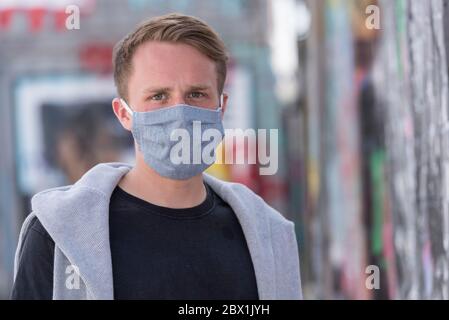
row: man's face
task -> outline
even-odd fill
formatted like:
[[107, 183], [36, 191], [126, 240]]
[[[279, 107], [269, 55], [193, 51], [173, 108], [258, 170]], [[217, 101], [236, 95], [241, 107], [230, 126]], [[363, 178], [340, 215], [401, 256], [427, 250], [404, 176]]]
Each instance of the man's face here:
[[[150, 111], [179, 104], [186, 104], [194, 106], [215, 109], [219, 106], [219, 96], [217, 84], [217, 74], [215, 62], [194, 48], [188, 45], [163, 42], [147, 42], [139, 47], [134, 54], [132, 62], [132, 71], [128, 81], [128, 105], [135, 111], [139, 112]], [[113, 103], [113, 111], [125, 129], [132, 130], [132, 119], [123, 106], [119, 98], [114, 98]], [[226, 110], [228, 96], [223, 93], [222, 113]], [[137, 161], [143, 163], [143, 156], [138, 148], [136, 148]]]
[[178, 104], [187, 104], [195, 106], [210, 108], [217, 108], [219, 103], [219, 95], [217, 85], [217, 73], [215, 63], [196, 49], [188, 45], [163, 42], [147, 42], [140, 46], [134, 54], [132, 63], [133, 67], [128, 84], [128, 104], [133, 107], [135, 111], [148, 111]]

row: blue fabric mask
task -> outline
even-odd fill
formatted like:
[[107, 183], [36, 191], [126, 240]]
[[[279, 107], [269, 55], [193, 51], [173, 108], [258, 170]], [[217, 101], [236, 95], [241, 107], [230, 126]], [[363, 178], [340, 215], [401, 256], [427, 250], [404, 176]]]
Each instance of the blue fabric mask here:
[[171, 179], [180, 180], [188, 179], [203, 172], [215, 162], [215, 149], [223, 139], [224, 133], [222, 122], [222, 109], [220, 104], [219, 108], [214, 110], [182, 104], [166, 107], [152, 111], [142, 112], [133, 111], [122, 98], [123, 107], [132, 115], [132, 133], [143, 156], [146, 164], [156, 171], [160, 175]]

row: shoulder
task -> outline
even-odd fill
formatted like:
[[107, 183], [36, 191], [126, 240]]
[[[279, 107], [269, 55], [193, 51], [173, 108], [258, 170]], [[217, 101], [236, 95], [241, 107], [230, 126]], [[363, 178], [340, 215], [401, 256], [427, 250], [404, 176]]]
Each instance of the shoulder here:
[[292, 228], [294, 226], [293, 222], [285, 218], [279, 211], [267, 204], [265, 200], [249, 188], [243, 184], [239, 183], [223, 181], [209, 175], [204, 175], [205, 180], [224, 201], [228, 202], [231, 206], [233, 205], [241, 207], [247, 212], [255, 216], [254, 218], [263, 216], [263, 217], [268, 219], [270, 223], [288, 228]]
[[50, 265], [53, 258], [55, 244], [51, 237], [36, 216], [33, 215], [29, 217], [30, 221], [25, 221], [21, 233], [21, 237], [17, 248], [15, 260], [15, 275], [22, 270], [32, 270], [36, 271], [43, 267], [45, 268]]
[[33, 216], [29, 224], [24, 236], [24, 242], [27, 247], [31, 246], [33, 247], [40, 246], [44, 244], [49, 245], [55, 245], [53, 240], [47, 231], [36, 216]]
[[48, 241], [53, 241], [51, 237], [47, 231], [43, 226], [37, 217], [34, 217], [30, 224], [29, 231], [27, 232], [32, 232], [36, 233]]
[[11, 299], [51, 299], [52, 295], [53, 264], [54, 260], [54, 252], [55, 244], [37, 217], [31, 214], [28, 220], [24, 222], [26, 224], [23, 230], [24, 234], [19, 241], [19, 245], [16, 252], [14, 268], [14, 282], [11, 294]]

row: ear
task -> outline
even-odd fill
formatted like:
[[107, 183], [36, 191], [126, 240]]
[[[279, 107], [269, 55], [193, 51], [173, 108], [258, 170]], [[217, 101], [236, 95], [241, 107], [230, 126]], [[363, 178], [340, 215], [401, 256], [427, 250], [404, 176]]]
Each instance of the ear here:
[[222, 106], [222, 119], [226, 110], [228, 99], [229, 97], [227, 93], [223, 92], [223, 98], [221, 108]]
[[115, 115], [121, 124], [126, 130], [131, 131], [132, 125], [132, 118], [131, 116], [123, 106], [121, 102], [120, 98], [114, 98], [112, 101], [112, 107]]

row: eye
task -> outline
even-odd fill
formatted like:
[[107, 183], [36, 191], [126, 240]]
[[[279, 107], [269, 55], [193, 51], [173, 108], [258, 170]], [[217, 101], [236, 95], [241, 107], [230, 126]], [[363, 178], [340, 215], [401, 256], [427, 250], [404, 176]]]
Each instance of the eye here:
[[166, 97], [165, 93], [159, 93], [154, 95], [148, 98], [151, 100], [158, 101], [165, 99]]
[[193, 92], [189, 94], [189, 98], [193, 98], [196, 99], [206, 97], [206, 94], [201, 92]]

